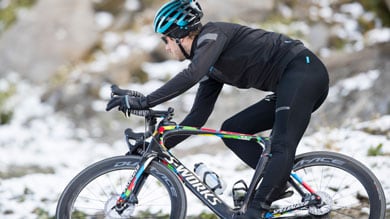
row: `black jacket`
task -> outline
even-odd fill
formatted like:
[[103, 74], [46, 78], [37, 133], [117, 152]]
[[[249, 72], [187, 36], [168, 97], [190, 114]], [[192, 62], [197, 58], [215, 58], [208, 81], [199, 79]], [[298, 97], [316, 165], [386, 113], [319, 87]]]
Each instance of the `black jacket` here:
[[149, 106], [154, 106], [171, 99], [181, 94], [199, 82], [200, 84], [196, 98], [191, 112], [183, 122], [184, 125], [202, 126], [206, 121], [212, 110], [220, 91], [224, 83], [241, 88], [255, 88], [266, 91], [275, 91], [278, 82], [287, 64], [300, 52], [306, 48], [303, 45], [300, 41], [292, 39], [284, 35], [259, 29], [255, 29], [236, 24], [218, 22], [216, 23], [208, 23], [202, 27], [200, 34], [195, 39], [193, 43], [190, 57], [191, 63], [187, 68], [178, 74], [164, 85], [146, 97]]

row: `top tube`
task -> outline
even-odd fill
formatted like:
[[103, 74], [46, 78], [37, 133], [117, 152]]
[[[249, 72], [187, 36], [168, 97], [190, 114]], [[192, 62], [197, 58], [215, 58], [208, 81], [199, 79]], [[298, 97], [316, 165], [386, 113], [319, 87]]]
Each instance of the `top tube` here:
[[169, 137], [181, 135], [188, 135], [211, 136], [215, 136], [221, 138], [226, 138], [240, 140], [248, 141], [252, 141], [257, 143], [264, 149], [268, 140], [269, 142], [269, 137], [263, 137], [255, 135], [245, 134], [241, 133], [224, 131], [220, 130], [205, 128], [198, 128], [189, 126], [170, 125], [166, 126], [160, 126], [157, 131], [161, 135], [160, 139], [160, 143], [164, 146], [164, 140]]

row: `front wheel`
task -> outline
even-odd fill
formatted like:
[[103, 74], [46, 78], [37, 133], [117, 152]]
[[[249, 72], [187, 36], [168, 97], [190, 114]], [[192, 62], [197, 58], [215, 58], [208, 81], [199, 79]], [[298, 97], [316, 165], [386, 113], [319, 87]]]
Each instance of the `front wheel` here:
[[[318, 218], [346, 219], [350, 218], [357, 219], [385, 219], [386, 203], [384, 193], [379, 181], [371, 171], [358, 161], [350, 157], [338, 153], [319, 151], [298, 155], [295, 160], [293, 171], [300, 177], [322, 197], [327, 200], [329, 208], [325, 209], [327, 214], [324, 216], [314, 216]], [[296, 194], [285, 201], [290, 200], [292, 204], [298, 200], [302, 197]], [[308, 209], [308, 213], [312, 215], [314, 211]]]
[[157, 162], [152, 162], [145, 172], [147, 175], [137, 196], [137, 203], [129, 205], [123, 213], [119, 214], [116, 210], [112, 208], [115, 204], [117, 199], [126, 187], [136, 167], [140, 160], [140, 157], [134, 156], [119, 156], [106, 159], [98, 162], [88, 167], [76, 176], [68, 185], [63, 192], [58, 202], [56, 214], [57, 219], [115, 218], [164, 218], [178, 219], [185, 218], [186, 212], [186, 201], [185, 192], [181, 183], [176, 176], [164, 166]]

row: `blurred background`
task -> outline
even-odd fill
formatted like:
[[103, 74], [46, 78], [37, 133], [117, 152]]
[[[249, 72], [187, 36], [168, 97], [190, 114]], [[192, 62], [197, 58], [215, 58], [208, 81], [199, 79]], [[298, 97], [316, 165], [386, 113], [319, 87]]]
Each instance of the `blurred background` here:
[[[126, 120], [122, 114], [115, 111], [107, 113], [105, 108], [110, 92], [110, 85], [114, 84], [148, 94], [186, 67], [189, 63], [170, 60], [158, 35], [153, 32], [152, 25], [155, 12], [166, 1], [154, 0], [0, 0], [0, 218], [53, 218], [57, 199], [62, 190], [75, 174], [91, 163], [112, 155], [124, 154], [127, 148], [122, 140], [123, 130], [129, 126], [143, 128], [143, 120], [135, 117]], [[390, 191], [390, 60], [390, 0], [295, 0], [275, 1], [227, 0], [223, 1], [199, 0], [205, 14], [203, 21], [228, 21], [282, 33], [301, 40], [324, 61], [330, 73], [331, 89], [327, 100], [313, 118], [300, 147], [304, 151], [321, 149], [332, 150], [352, 155], [370, 167], [382, 182], [388, 200]], [[247, 91], [225, 86], [207, 126], [216, 129], [228, 117], [260, 99], [267, 94], [256, 90]], [[240, 169], [248, 169], [218, 141], [201, 142], [190, 139], [186, 145], [175, 147], [175, 152], [190, 161], [194, 159], [193, 155], [201, 153], [210, 156], [228, 154], [237, 164]], [[189, 110], [196, 91], [196, 87], [181, 96], [156, 108], [175, 107], [176, 121], [181, 121]], [[211, 165], [225, 172], [220, 160]], [[205, 211], [201, 207], [190, 213], [196, 218], [198, 213]]]

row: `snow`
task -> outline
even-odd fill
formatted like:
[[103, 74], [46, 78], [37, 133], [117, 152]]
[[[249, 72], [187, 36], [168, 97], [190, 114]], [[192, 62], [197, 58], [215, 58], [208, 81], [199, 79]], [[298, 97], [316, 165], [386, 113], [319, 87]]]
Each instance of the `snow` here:
[[356, 76], [338, 81], [334, 86], [330, 88], [329, 94], [327, 99], [330, 101], [336, 101], [339, 96], [346, 96], [350, 94], [350, 92], [358, 90], [366, 90], [370, 88], [378, 77], [380, 76], [381, 72], [378, 70], [370, 70], [370, 71], [362, 73], [357, 74]]
[[[16, 167], [27, 167], [32, 165], [52, 171], [54, 173], [30, 173], [20, 177], [3, 178], [0, 182], [0, 216], [5, 219], [21, 219], [38, 218], [32, 213], [40, 208], [48, 212], [49, 216], [54, 216], [57, 198], [71, 178], [88, 165], [101, 159], [116, 155], [124, 154], [127, 148], [121, 138], [109, 145], [90, 138], [86, 130], [76, 129], [71, 119], [59, 112], [55, 112], [51, 106], [41, 102], [40, 98], [44, 91], [42, 87], [33, 86], [19, 78], [17, 73], [11, 73], [5, 78], [0, 78], [0, 93], [17, 84], [16, 93], [0, 109], [13, 109], [14, 114], [11, 123], [0, 126], [0, 175]], [[386, 115], [375, 120], [349, 124], [345, 127], [332, 129], [324, 128], [313, 134], [303, 138], [298, 148], [298, 153], [316, 150], [332, 150], [354, 157], [370, 168], [381, 182], [388, 200], [390, 199], [390, 141], [389, 137], [390, 123], [390, 116]], [[327, 22], [338, 22], [340, 26], [332, 30], [341, 37], [355, 42], [349, 50], [358, 50], [368, 45], [390, 41], [390, 28], [379, 28], [371, 30], [363, 36], [358, 32], [356, 20], [360, 17], [370, 20], [374, 20], [373, 13], [363, 12], [360, 3], [345, 4], [340, 8], [343, 14], [333, 12], [330, 0], [317, 0], [318, 7], [310, 7], [311, 20], [322, 18]], [[95, 54], [94, 61], [86, 67], [95, 72], [106, 72], [111, 62], [117, 62], [129, 58], [139, 50], [150, 51], [160, 43], [157, 36], [150, 33], [150, 29], [144, 29], [140, 34], [129, 31], [121, 33], [105, 32], [103, 39], [103, 51]], [[190, 169], [195, 163], [202, 161], [221, 176], [227, 182], [227, 190], [223, 196], [231, 206], [232, 202], [229, 192], [233, 183], [239, 179], [243, 179], [248, 183], [253, 171], [248, 168], [231, 152], [226, 150], [216, 154], [200, 153], [186, 156], [181, 159]], [[144, 84], [129, 85], [128, 88], [149, 93], [164, 82], [189, 64], [184, 62], [169, 61], [157, 64], [145, 63], [142, 70], [147, 71], [151, 80]], [[351, 91], [369, 89], [382, 72], [375, 69], [338, 82], [330, 91], [329, 100], [335, 99], [339, 95], [348, 95]], [[174, 149], [178, 152], [200, 147], [205, 144], [215, 143], [219, 139], [201, 138], [190, 138], [187, 145]], [[288, 32], [292, 28], [305, 34], [311, 31], [305, 22], [295, 22], [289, 27], [277, 24], [273, 27], [275, 31]], [[188, 192], [188, 214], [196, 214], [207, 209]], [[113, 23], [113, 17], [106, 13], [101, 12], [96, 15], [95, 20], [101, 30], [108, 28]], [[373, 157], [367, 156], [368, 149], [382, 144], [382, 155]], [[140, 6], [138, 0], [126, 0], [126, 10], [138, 10]], [[95, 111], [103, 111], [106, 101], [97, 100], [92, 104]], [[109, 98], [110, 88], [108, 84], [101, 89], [100, 95], [103, 100]], [[194, 90], [190, 90], [184, 105], [189, 109], [193, 99]], [[283, 8], [284, 16], [289, 17], [291, 12], [287, 8]], [[0, 2], [0, 8], [9, 5], [9, 0]], [[369, 133], [364, 130], [374, 130], [384, 134]], [[321, 53], [328, 54], [329, 50], [324, 48]], [[228, 88], [222, 92], [230, 92]], [[238, 175], [236, 169], [240, 170]]]
[[100, 30], [103, 30], [111, 26], [114, 20], [113, 15], [107, 12], [99, 12], [95, 14], [95, 21], [97, 25]]
[[[343, 51], [352, 52], [361, 50], [366, 46], [370, 46], [379, 43], [390, 42], [390, 28], [383, 27], [380, 21], [376, 17], [374, 13], [369, 11], [365, 11], [363, 7], [360, 3], [356, 2], [341, 5], [338, 12], [332, 9], [332, 5], [333, 1], [314, 1], [312, 6], [309, 9], [309, 18], [315, 21], [321, 20], [332, 24], [331, 35], [336, 36], [344, 40], [346, 44]], [[377, 28], [370, 30], [363, 34], [359, 22], [363, 21], [369, 23], [374, 22]]]
[[340, 7], [340, 11], [348, 14], [352, 14], [350, 15], [355, 19], [359, 18], [361, 16], [365, 13], [363, 6], [359, 3], [358, 3], [354, 2], [356, 3], [345, 4]]
[[179, 72], [188, 66], [189, 62], [185, 61], [181, 62], [173, 60], [163, 62], [159, 63], [144, 63], [142, 67], [145, 72], [148, 72], [149, 78], [152, 79], [165, 80], [168, 78], [172, 78], [175, 74]]
[[[382, 117], [381, 118], [366, 122], [362, 122], [355, 125], [355, 128], [360, 130], [367, 129], [377, 130], [383, 133], [390, 130], [390, 115], [387, 115]], [[388, 149], [390, 149], [389, 147]]]
[[1, 1], [0, 4], [0, 9], [4, 9], [4, 8], [8, 7], [11, 1], [9, 0], [3, 0], [5, 1]]
[[[32, 212], [42, 208], [50, 215], [54, 214], [57, 200], [61, 192], [74, 175], [90, 164], [104, 158], [125, 153], [127, 145], [120, 139], [111, 145], [104, 144], [89, 138], [85, 130], [76, 129], [70, 119], [60, 113], [55, 113], [51, 106], [40, 102], [40, 96], [43, 92], [43, 88], [32, 86], [19, 80], [16, 93], [7, 103], [14, 109], [14, 119], [8, 124], [0, 126], [0, 172], [6, 172], [15, 167], [26, 167], [31, 165], [50, 170], [54, 173], [32, 173], [19, 177], [4, 178], [0, 183], [0, 213], [4, 219], [37, 218]], [[379, 179], [385, 191], [386, 195], [390, 194], [390, 160], [388, 156], [390, 152], [390, 141], [388, 136], [367, 133], [363, 130], [378, 130], [384, 133], [389, 133], [390, 127], [390, 116], [386, 115], [375, 120], [352, 124], [347, 127], [332, 129], [323, 129], [311, 135], [303, 138], [298, 149], [298, 153], [316, 150], [333, 150], [354, 157], [370, 168]], [[226, 149], [216, 154], [211, 154], [206, 151], [186, 156], [181, 159], [185, 165], [191, 169], [195, 163], [202, 161], [211, 169], [218, 173], [227, 182], [227, 189], [222, 197], [228, 204], [232, 205], [231, 192], [232, 184], [241, 178], [249, 183], [253, 171], [245, 166], [234, 154]], [[354, 89], [369, 89], [372, 84], [371, 81], [376, 79], [379, 73], [377, 69], [340, 82], [332, 88], [344, 93]], [[176, 152], [184, 151], [199, 147], [205, 144], [213, 144], [220, 140], [216, 138], [207, 138], [197, 137], [190, 138], [185, 146], [179, 145]], [[196, 200], [195, 196], [187, 192], [189, 205], [188, 214], [197, 214], [202, 211], [207, 211], [206, 207]], [[155, 79], [143, 85], [132, 86], [137, 90], [150, 91], [158, 85], [163, 84], [156, 75]], [[382, 143], [382, 153], [388, 155], [371, 157], [367, 156], [368, 148], [377, 146]], [[11, 74], [8, 78], [0, 80], [0, 84], [3, 90], [11, 86], [18, 77]], [[109, 97], [109, 85], [102, 87], [101, 96]], [[181, 68], [175, 64], [169, 62], [161, 65], [168, 69]], [[101, 108], [105, 106], [101, 100], [95, 108]], [[153, 65], [146, 68], [153, 72]], [[30, 98], [24, 98], [27, 91]], [[4, 212], [13, 212], [5, 215]], [[237, 169], [241, 171], [237, 174]]]
[[140, 9], [141, 7], [141, 2], [140, 4], [139, 0], [126, 0], [125, 4], [125, 8], [130, 11], [135, 11]]
[[369, 45], [373, 45], [377, 43], [382, 43], [389, 42], [390, 40], [390, 28], [383, 28], [379, 29], [375, 29], [371, 30], [366, 33], [367, 43]]

